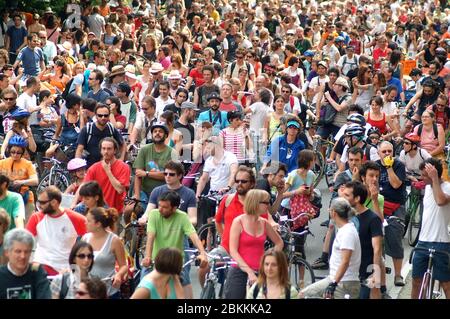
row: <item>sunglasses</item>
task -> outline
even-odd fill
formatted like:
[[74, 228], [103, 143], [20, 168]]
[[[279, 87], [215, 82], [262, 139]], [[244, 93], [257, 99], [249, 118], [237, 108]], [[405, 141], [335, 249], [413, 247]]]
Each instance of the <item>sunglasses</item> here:
[[381, 151], [381, 153], [386, 154], [392, 153], [394, 151], [390, 150], [383, 150], [385, 151]]
[[6, 98], [6, 97], [2, 99], [5, 101], [12, 101], [17, 99], [15, 98]]
[[96, 114], [96, 117], [101, 118], [107, 118], [111, 115], [109, 114]]
[[245, 184], [249, 182], [249, 180], [235, 180], [235, 183], [238, 184]]
[[164, 172], [164, 174], [163, 172], [164, 176], [169, 176], [173, 177], [176, 176], [176, 173], [174, 173]]
[[94, 257], [94, 255], [92, 254], [80, 254], [76, 255], [77, 258], [84, 259], [88, 258], [89, 259], [93, 259]]
[[43, 205], [48, 203], [52, 200], [47, 200], [45, 201], [41, 200], [37, 200], [37, 203], [41, 205]]
[[82, 290], [77, 290], [76, 293], [77, 295], [84, 296], [90, 294], [88, 292], [80, 291]]
[[14, 154], [21, 155], [23, 154], [23, 152], [17, 151], [11, 151], [10, 154]]
[[413, 143], [405, 141], [402, 143], [405, 145], [410, 145]]

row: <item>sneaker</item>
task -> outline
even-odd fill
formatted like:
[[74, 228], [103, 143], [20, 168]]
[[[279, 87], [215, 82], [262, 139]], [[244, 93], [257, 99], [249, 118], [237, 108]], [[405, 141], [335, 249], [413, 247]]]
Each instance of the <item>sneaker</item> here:
[[317, 260], [315, 260], [311, 266], [313, 269], [318, 270], [327, 270], [329, 269], [329, 265], [328, 261], [323, 260], [320, 256]]
[[404, 280], [402, 276], [395, 276], [394, 282], [395, 286], [403, 286], [405, 285]]
[[323, 227], [328, 227], [329, 225], [329, 220], [327, 220], [323, 222], [319, 225]]
[[381, 299], [392, 299], [392, 298], [387, 292], [383, 292], [381, 295]]

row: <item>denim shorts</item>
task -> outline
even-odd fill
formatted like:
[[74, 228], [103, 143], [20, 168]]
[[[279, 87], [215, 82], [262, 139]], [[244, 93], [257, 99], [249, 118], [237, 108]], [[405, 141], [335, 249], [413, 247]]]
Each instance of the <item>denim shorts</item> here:
[[[446, 282], [450, 282], [450, 274], [449, 261], [448, 256], [441, 254], [433, 254], [433, 278], [439, 281]], [[415, 251], [412, 262], [412, 278], [423, 278], [424, 274], [427, 270], [429, 253], [422, 251]], [[450, 253], [450, 243], [426, 242], [419, 241], [416, 247], [421, 248], [430, 249], [434, 249]]]
[[[185, 267], [182, 270], [180, 274], [180, 280], [181, 284], [183, 287], [191, 284], [190, 273], [191, 268], [191, 264], [190, 264]], [[184, 249], [190, 249], [188, 238], [186, 235], [184, 238]], [[186, 261], [190, 259], [191, 253], [187, 252], [184, 252], [185, 256], [184, 257], [184, 261]]]

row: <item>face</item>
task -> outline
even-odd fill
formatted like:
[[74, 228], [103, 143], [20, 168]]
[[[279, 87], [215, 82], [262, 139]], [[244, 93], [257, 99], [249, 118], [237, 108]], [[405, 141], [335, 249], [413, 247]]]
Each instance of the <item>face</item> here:
[[349, 153], [348, 162], [350, 171], [351, 169], [352, 171], [355, 167], [359, 168], [361, 166], [362, 162], [362, 158], [360, 154], [355, 154]]
[[281, 92], [284, 98], [289, 98], [289, 97], [291, 93], [291, 92], [287, 87], [286, 89], [285, 87], [281, 89]]
[[393, 156], [393, 149], [392, 145], [386, 144], [386, 143], [382, 145], [381, 146], [379, 150], [379, 155], [382, 161], [385, 157], [389, 156]]
[[97, 197], [99, 196], [82, 196], [82, 200], [83, 202], [89, 209], [97, 207], [97, 203], [99, 198]]
[[436, 65], [432, 64], [430, 64], [429, 69], [429, 75], [432, 76], [430, 75], [435, 75], [437, 74], [437, 70]]
[[165, 169], [164, 172], [165, 180], [168, 185], [172, 185], [177, 183], [180, 179], [181, 176], [179, 175], [177, 175], [176, 171], [168, 169]]
[[219, 109], [220, 104], [220, 100], [216, 99], [210, 99], [209, 102], [209, 104], [212, 110], [216, 110], [215, 111]]
[[348, 201], [352, 207], [355, 207], [357, 203], [353, 195], [353, 189], [351, 188], [344, 187], [341, 192], [340, 195]]
[[250, 177], [248, 173], [246, 172], [238, 172], [236, 175], [235, 180], [237, 187], [236, 189], [238, 194], [241, 195], [245, 195], [249, 190], [253, 188], [253, 184], [250, 181]]
[[10, 154], [11, 158], [15, 161], [19, 161], [21, 158], [24, 152], [25, 151], [21, 148], [16, 146], [12, 146], [10, 150]]
[[421, 117], [422, 121], [422, 122], [424, 125], [432, 123], [433, 121], [432, 117], [431, 117], [430, 113], [426, 112], [424, 112]]
[[388, 92], [387, 98], [387, 101], [390, 102], [394, 102], [396, 100], [397, 92], [396, 90], [392, 90], [389, 94]]
[[172, 207], [170, 202], [168, 201], [159, 201], [158, 204], [158, 209], [160, 213], [164, 218], [168, 218], [176, 211], [177, 207]]
[[279, 172], [274, 175], [270, 175], [273, 176], [272, 179], [271, 183], [272, 185], [277, 187], [281, 187], [284, 185], [285, 181], [284, 182], [285, 175], [286, 173], [282, 170], [279, 171]]
[[75, 262], [78, 267], [85, 271], [88, 271], [92, 263], [94, 257], [92, 252], [87, 247], [83, 247], [78, 250], [75, 256]]
[[375, 101], [372, 101], [371, 104], [371, 109], [374, 111], [378, 112], [381, 108], [380, 104], [379, 106]]
[[436, 104], [437, 107], [439, 111], [444, 111], [446, 107], [447, 107], [449, 106], [445, 104], [445, 101], [439, 98], [438, 97]]
[[81, 169], [76, 170], [75, 174], [78, 179], [84, 179], [84, 178], [86, 174], [86, 170], [85, 168], [81, 168]]
[[168, 87], [164, 85], [160, 85], [159, 90], [160, 95], [163, 97], [167, 97], [169, 93], [169, 89]]
[[89, 293], [85, 284], [86, 283], [80, 283], [80, 284], [77, 291], [76, 292], [75, 298], [78, 299], [93, 299], [89, 294]]
[[86, 216], [86, 227], [88, 232], [93, 232], [97, 230], [101, 224], [95, 220], [92, 214], [88, 213]]
[[230, 98], [232, 94], [232, 88], [228, 85], [224, 85], [221, 90], [221, 94], [222, 98]]
[[325, 75], [325, 74], [327, 70], [324, 66], [320, 65], [319, 65], [317, 69], [318, 74], [321, 76]]
[[165, 131], [161, 128], [154, 128], [152, 134], [152, 138], [154, 142], [154, 143], [159, 144], [164, 143], [165, 137]]
[[24, 273], [28, 267], [32, 251], [32, 247], [24, 243], [14, 241], [11, 250], [5, 250], [5, 254], [9, 261], [11, 267], [15, 272], [20, 273]]
[[290, 125], [287, 129], [287, 134], [290, 136], [297, 136], [297, 135], [299, 131], [299, 130], [296, 126], [292, 125]]
[[212, 80], [213, 76], [213, 75], [209, 70], [207, 71], [203, 71], [203, 75], [205, 82], [210, 82]]
[[101, 154], [104, 160], [109, 161], [113, 159], [115, 155], [115, 147], [113, 142], [108, 141], [104, 141], [101, 145]]
[[44, 214], [52, 214], [56, 212], [56, 208], [53, 205], [55, 200], [49, 200], [48, 196], [46, 192], [42, 192], [38, 197], [38, 199], [37, 204]]
[[267, 278], [277, 278], [279, 274], [279, 271], [277, 262], [275, 257], [273, 256], [266, 256], [264, 260], [264, 272]]
[[17, 97], [15, 95], [7, 93], [2, 99], [4, 101], [7, 108], [8, 109], [13, 108], [11, 107], [15, 106]]
[[284, 99], [278, 98], [275, 102], [275, 108], [278, 110], [283, 110], [285, 105], [285, 103]]
[[106, 108], [98, 108], [96, 112], [96, 116], [98, 124], [102, 126], [105, 126], [109, 120], [110, 115], [110, 111]]
[[363, 180], [366, 185], [378, 185], [379, 177], [379, 171], [371, 169], [368, 169], [364, 178], [363, 176]]

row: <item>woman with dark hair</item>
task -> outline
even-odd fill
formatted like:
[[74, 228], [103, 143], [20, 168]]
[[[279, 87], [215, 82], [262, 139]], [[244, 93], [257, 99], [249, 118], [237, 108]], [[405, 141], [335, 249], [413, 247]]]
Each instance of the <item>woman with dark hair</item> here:
[[78, 289], [76, 292], [76, 296], [75, 299], [108, 299], [107, 292], [107, 288], [105, 284], [101, 279], [97, 278], [86, 278], [82, 280]]
[[418, 52], [419, 38], [419, 33], [416, 28], [412, 28], [409, 32], [407, 40], [407, 47], [406, 45], [407, 51], [407, 57], [411, 59], [414, 59]]
[[391, 52], [389, 60], [390, 68], [391, 66], [394, 70], [394, 72], [392, 75], [392, 77], [398, 78], [402, 83], [403, 81], [403, 73], [401, 68], [402, 52], [399, 50], [395, 50]]
[[374, 93], [376, 95], [381, 95], [382, 90], [384, 90], [387, 84], [386, 78], [385, 78], [384, 74], [380, 71], [376, 71], [373, 77], [372, 81]]
[[55, 57], [53, 66], [50, 66], [46, 74], [41, 74], [39, 78], [42, 82], [48, 82], [47, 88], [49, 88], [52, 93], [60, 93], [64, 92], [65, 87], [70, 80], [68, 67], [65, 61], [59, 58]]
[[167, 16], [162, 16], [159, 21], [160, 27], [161, 32], [163, 32], [164, 38], [171, 35], [173, 31], [169, 26], [169, 22]]
[[303, 87], [304, 81], [304, 70], [303, 70], [301, 61], [298, 57], [294, 56], [291, 56], [288, 62], [288, 67], [283, 70], [282, 72], [286, 74], [290, 77], [291, 81], [291, 83], [295, 85], [299, 89]]
[[113, 126], [120, 131], [125, 129], [126, 123], [126, 118], [121, 112], [121, 103], [119, 99], [115, 96], [110, 96], [105, 100], [105, 104], [109, 107], [110, 111], [110, 121]]
[[225, 150], [231, 152], [237, 157], [238, 161], [244, 161], [250, 157], [251, 143], [252, 142], [249, 137], [249, 133], [245, 126], [243, 122], [243, 114], [238, 111], [232, 111], [227, 113], [227, 119], [230, 124], [229, 126], [223, 129], [219, 133], [221, 145]]
[[80, 106], [81, 100], [77, 97], [73, 97], [66, 99], [65, 105], [66, 111], [60, 115], [60, 121], [56, 123], [55, 133], [54, 138], [59, 140], [61, 145], [75, 145], [77, 140], [80, 129]]
[[415, 57], [416, 61], [418, 58], [420, 62], [422, 66], [423, 67], [428, 67], [430, 63], [434, 61], [436, 57], [436, 50], [438, 47], [438, 41], [437, 39], [432, 37], [428, 42], [428, 44], [426, 48], [418, 53]]
[[52, 294], [52, 299], [75, 299], [75, 295], [80, 282], [90, 276], [90, 272], [93, 266], [94, 252], [93, 248], [89, 243], [82, 241], [78, 241], [72, 248], [69, 257], [69, 264], [71, 268], [66, 272], [60, 274], [53, 278], [50, 287]]
[[184, 60], [184, 64], [188, 65], [191, 58], [191, 44], [189, 40], [190, 37], [188, 33], [184, 32], [179, 32], [173, 31], [172, 35], [175, 41], [175, 44]]
[[255, 78], [259, 76], [261, 73], [262, 69], [262, 65], [257, 54], [255, 50], [249, 50], [246, 55], [246, 61], [252, 65], [254, 69], [255, 73]]
[[144, 277], [133, 294], [130, 299], [184, 299], [184, 292], [179, 277], [182, 270], [183, 261], [183, 257], [180, 251], [175, 248], [162, 248], [158, 253], [156, 257], [153, 271]]
[[56, 44], [57, 44], [61, 29], [59, 28], [58, 23], [55, 16], [53, 14], [48, 16], [46, 23], [47, 41], [50, 41]]
[[169, 130], [169, 134], [166, 139], [165, 142], [167, 145], [173, 148], [179, 153], [180, 153], [183, 145], [183, 137], [182, 133], [178, 130], [174, 128], [175, 119], [174, 114], [174, 112], [170, 111], [166, 111], [161, 114], [160, 119], [163, 123], [164, 121]]
[[[91, 271], [91, 275], [104, 279], [107, 288], [109, 299], [120, 299], [120, 286], [126, 279], [128, 269], [125, 256], [125, 249], [123, 243], [119, 237], [111, 231], [116, 229], [115, 225], [119, 218], [117, 210], [113, 208], [106, 209], [102, 207], [97, 207], [89, 210], [86, 216], [86, 224], [88, 233], [84, 235], [82, 239], [91, 244], [94, 250], [94, 265]], [[117, 273], [115, 266], [117, 262], [118, 268]]]
[[145, 38], [145, 42], [139, 46], [139, 54], [144, 56], [144, 57], [150, 61], [155, 62], [157, 59], [158, 52], [158, 48], [155, 36], [151, 34], [147, 34]]
[[285, 110], [285, 106], [287, 102], [285, 98], [281, 95], [277, 95], [274, 99], [273, 107], [274, 111], [267, 114], [264, 125], [264, 132], [263, 139], [265, 143], [270, 144], [272, 140], [284, 134], [281, 127], [281, 118], [287, 114]]
[[390, 140], [392, 136], [394, 136], [398, 133], [395, 128], [396, 127], [393, 121], [393, 116], [389, 115], [382, 111], [384, 103], [382, 97], [378, 96], [373, 96], [370, 102], [370, 108], [365, 114], [366, 122], [377, 128], [381, 134], [381, 138], [384, 140]]
[[105, 203], [102, 190], [100, 186], [97, 181], [89, 181], [80, 186], [79, 195], [82, 199], [82, 203], [78, 204], [73, 210], [79, 213], [85, 215], [92, 209], [98, 207], [107, 207]]
[[375, 94], [373, 82], [373, 72], [372, 68], [365, 66], [359, 66], [357, 77], [353, 78], [352, 82], [354, 89], [352, 96], [351, 104], [356, 104], [362, 107], [364, 111], [368, 110], [370, 101]]
[[257, 281], [247, 291], [246, 299], [297, 299], [298, 292], [294, 285], [290, 284], [287, 259], [285, 253], [282, 251], [278, 251], [271, 248], [265, 252], [260, 264], [258, 277]]

